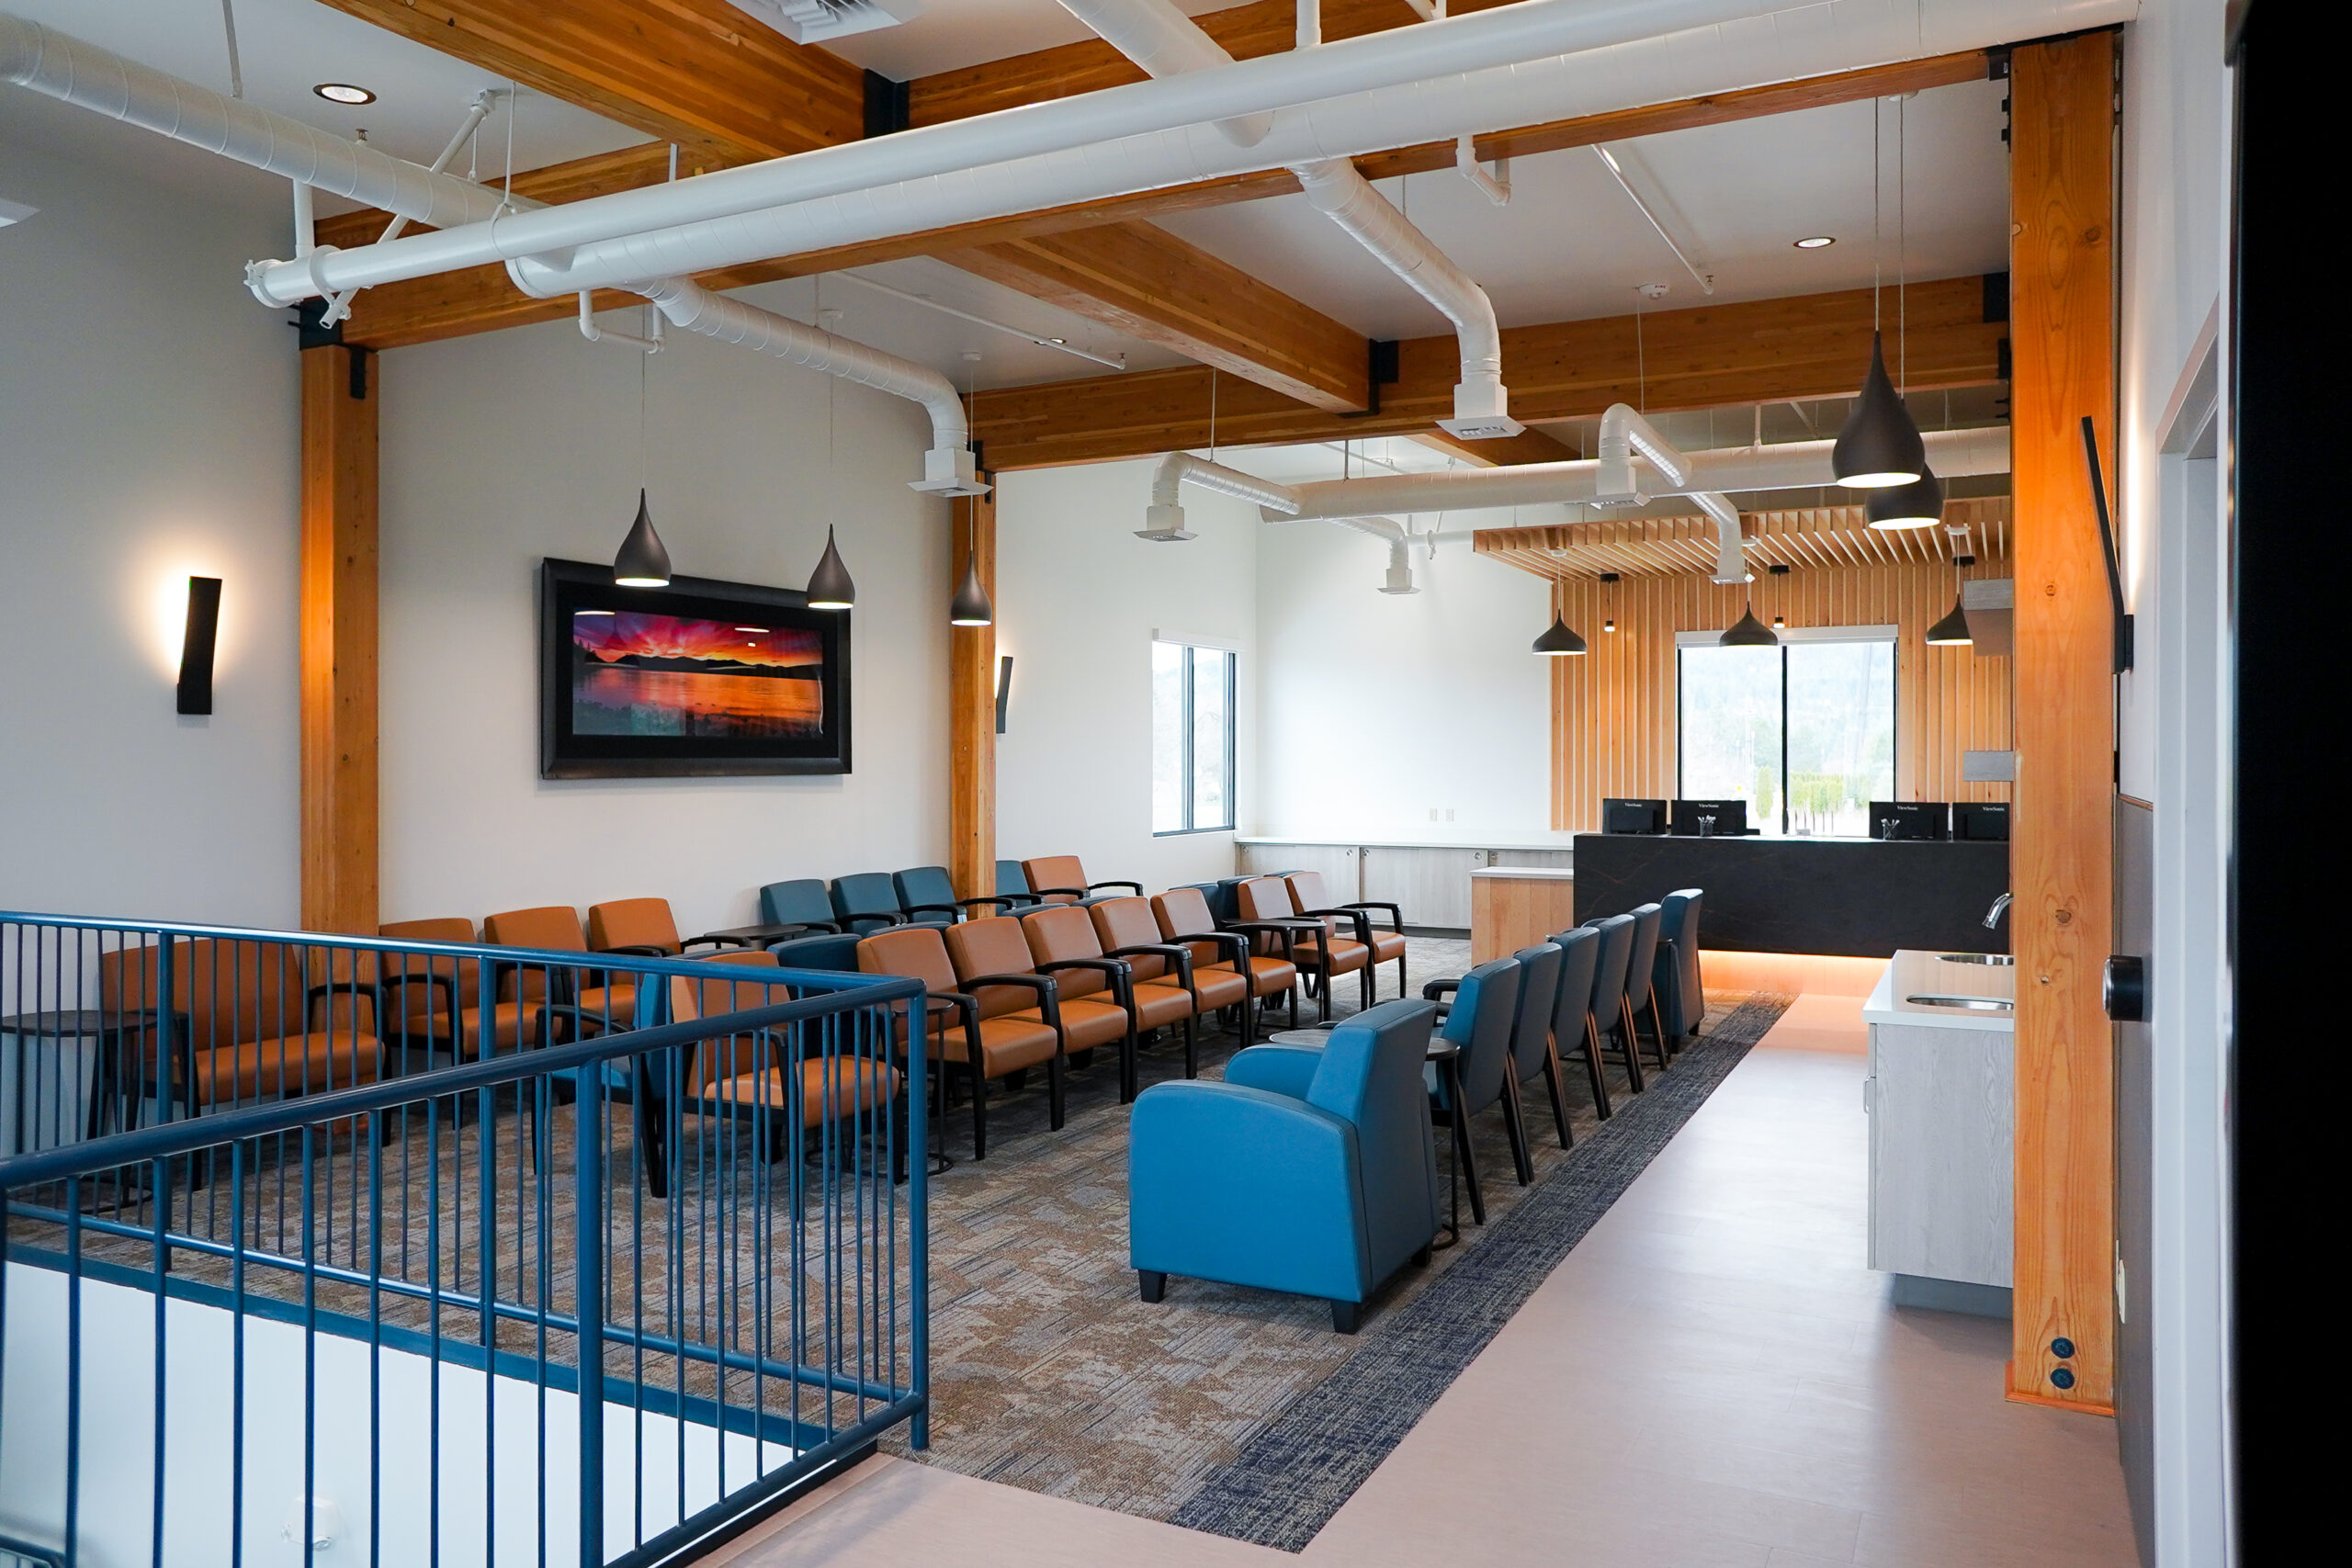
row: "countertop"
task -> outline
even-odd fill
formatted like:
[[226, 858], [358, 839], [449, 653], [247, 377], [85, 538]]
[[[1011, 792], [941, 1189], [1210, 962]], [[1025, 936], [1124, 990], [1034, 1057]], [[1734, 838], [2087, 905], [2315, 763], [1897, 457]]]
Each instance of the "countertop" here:
[[1471, 868], [1469, 874], [1473, 879], [1505, 880], [1539, 880], [1572, 882], [1575, 875], [1571, 868], [1548, 866], [1522, 867], [1496, 866]]
[[1234, 841], [1240, 844], [1322, 846], [1385, 849], [1410, 849], [1483, 850], [1572, 853], [1576, 833], [1563, 832], [1549, 836], [1480, 836], [1457, 834], [1410, 838], [1388, 838], [1324, 834], [1260, 834], [1237, 836]]
[[1922, 994], [1993, 997], [2015, 1000], [2015, 966], [1950, 963], [1937, 953], [1906, 949], [1896, 951], [1862, 1009], [1864, 1021], [2007, 1033], [2014, 1032], [2014, 1013], [2007, 1011], [1983, 1011], [1914, 1004], [1905, 998]]

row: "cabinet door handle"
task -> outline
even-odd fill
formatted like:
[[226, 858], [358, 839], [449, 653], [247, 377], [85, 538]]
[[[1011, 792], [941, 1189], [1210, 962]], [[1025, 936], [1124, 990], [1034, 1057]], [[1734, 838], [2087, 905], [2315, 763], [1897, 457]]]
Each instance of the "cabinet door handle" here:
[[1874, 1077], [1866, 1077], [1861, 1084], [1863, 1108], [1866, 1113], [1874, 1113]]

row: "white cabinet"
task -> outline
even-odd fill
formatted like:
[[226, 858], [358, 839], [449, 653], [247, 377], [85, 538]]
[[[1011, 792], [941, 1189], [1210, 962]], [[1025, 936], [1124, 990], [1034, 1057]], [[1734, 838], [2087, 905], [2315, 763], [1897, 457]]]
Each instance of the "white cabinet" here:
[[1419, 927], [1467, 929], [1471, 921], [1471, 869], [1489, 863], [1490, 851], [1452, 848], [1377, 846], [1366, 849], [1363, 864], [1364, 898], [1398, 904], [1405, 924]]
[[1360, 851], [1354, 846], [1298, 842], [1253, 842], [1240, 845], [1238, 874], [1256, 875], [1310, 870], [1321, 874], [1327, 889], [1336, 902], [1349, 902], [1360, 897]]
[[1870, 1128], [1870, 1268], [1905, 1275], [2006, 1288], [2012, 1284], [2014, 1079], [2014, 1042], [2008, 1028], [1976, 1029], [1872, 1021], [1870, 1025], [1870, 1076], [1865, 1086]]

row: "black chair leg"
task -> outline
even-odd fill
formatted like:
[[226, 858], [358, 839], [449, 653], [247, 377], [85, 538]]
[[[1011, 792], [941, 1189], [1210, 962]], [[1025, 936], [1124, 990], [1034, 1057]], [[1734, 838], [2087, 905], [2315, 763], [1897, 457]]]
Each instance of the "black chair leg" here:
[[1523, 1119], [1521, 1100], [1515, 1063], [1506, 1066], [1504, 1102], [1506, 1130], [1519, 1184], [1523, 1187], [1531, 1185], [1533, 1176]]
[[1333, 1331], [1339, 1334], [1353, 1336], [1360, 1326], [1362, 1307], [1359, 1303], [1333, 1300], [1330, 1304]]
[[[976, 1163], [986, 1158], [987, 1121], [986, 1111], [987, 1086], [978, 1063], [967, 1063], [967, 1066], [970, 1078], [973, 1121], [974, 1157]], [[1057, 1126], [1059, 1113], [1058, 1074], [1055, 1073], [1052, 1078], [1052, 1101]]]
[[1049, 1126], [1052, 1131], [1061, 1131], [1065, 1122], [1065, 1064], [1063, 1055], [1058, 1052], [1047, 1061], [1047, 1071], [1049, 1107]]
[[1119, 1061], [1120, 1086], [1119, 1100], [1122, 1104], [1132, 1103], [1137, 1091], [1137, 1075], [1136, 1055], [1138, 1045], [1137, 1035], [1131, 1020], [1130, 1026], [1121, 1040]]
[[1605, 1067], [1597, 1022], [1589, 1011], [1586, 1018], [1586, 1042], [1584, 1053], [1596, 1107], [1600, 1119], [1606, 1121], [1614, 1114], [1606, 1081]]
[[1408, 961], [1401, 955], [1397, 961], [1399, 972], [1399, 999], [1407, 999], [1408, 995]]
[[1564, 1149], [1573, 1147], [1573, 1138], [1566, 1108], [1561, 1066], [1556, 1050], [1548, 1041], [1544, 1072], [1561, 1145]]
[[1668, 1034], [1664, 1025], [1664, 1018], [1658, 1003], [1657, 991], [1654, 987], [1648, 1002], [1648, 1009], [1654, 1042], [1657, 1047], [1658, 1065], [1661, 1071], [1667, 1070], [1669, 1065], [1669, 1050]]
[[1299, 1014], [1298, 1008], [1299, 998], [1297, 983], [1295, 979], [1288, 991], [1288, 1027], [1293, 1030], [1299, 1028]]
[[1137, 1270], [1140, 1300], [1148, 1303], [1159, 1303], [1164, 1299], [1167, 1277], [1165, 1271]]
[[1645, 1092], [1646, 1085], [1634, 1019], [1629, 1000], [1620, 996], [1620, 1018], [1617, 1024], [1622, 1051], [1628, 1071], [1629, 1080], [1635, 1092]]
[[1453, 1111], [1449, 1111], [1454, 1137], [1456, 1158], [1460, 1163], [1471, 1200], [1474, 1223], [1483, 1226], [1486, 1222], [1483, 1196], [1475, 1151], [1472, 1146], [1467, 1119]]
[[1197, 1016], [1188, 1016], [1184, 1021], [1184, 1044], [1185, 1074], [1186, 1079], [1196, 1079], [1198, 1075]]

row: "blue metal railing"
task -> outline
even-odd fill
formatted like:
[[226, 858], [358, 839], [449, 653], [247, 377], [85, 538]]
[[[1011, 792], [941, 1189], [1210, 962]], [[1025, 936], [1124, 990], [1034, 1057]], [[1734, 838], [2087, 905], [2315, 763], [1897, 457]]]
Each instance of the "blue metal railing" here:
[[924, 1053], [905, 1048], [917, 981], [721, 962], [0, 914], [0, 1552], [48, 1551], [62, 1562], [242, 1562], [257, 1551], [365, 1549], [370, 1562], [650, 1564], [854, 1459], [901, 1421], [923, 1446], [928, 1383]]

